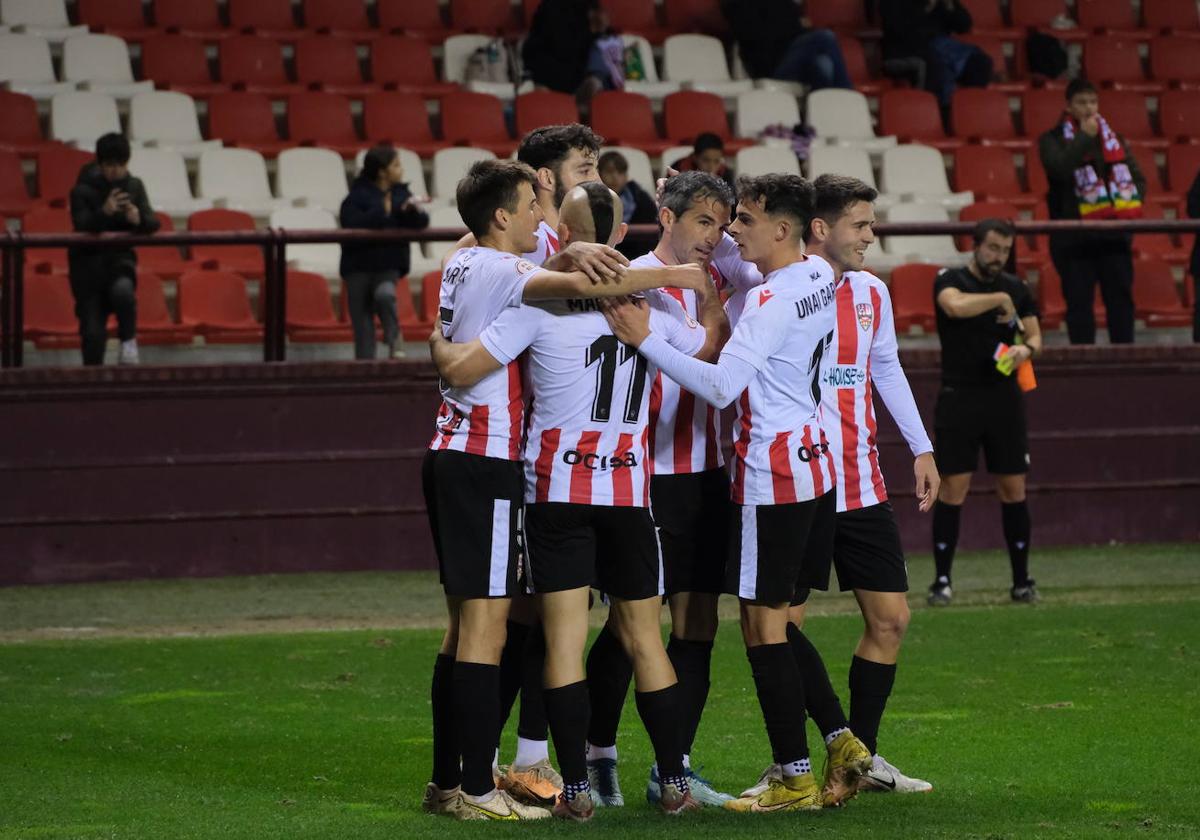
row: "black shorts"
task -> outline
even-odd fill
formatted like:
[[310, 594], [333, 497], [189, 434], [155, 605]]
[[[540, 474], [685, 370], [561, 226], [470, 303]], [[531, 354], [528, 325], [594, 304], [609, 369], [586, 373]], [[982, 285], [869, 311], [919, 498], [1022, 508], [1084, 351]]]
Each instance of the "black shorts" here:
[[[825, 568], [827, 584], [830, 559], [837, 572], [840, 591], [856, 589], [877, 592], [908, 592], [907, 568], [900, 541], [900, 536], [890, 502], [883, 503], [836, 513], [831, 522], [826, 518], [819, 516], [809, 540], [809, 558], [805, 563], [812, 569]], [[808, 581], [800, 580], [792, 601], [793, 605], [805, 603], [812, 588], [825, 589]]]
[[422, 467], [423, 489], [439, 567], [440, 580], [448, 596], [464, 598], [511, 597], [518, 593], [522, 553], [520, 534], [524, 481], [522, 463], [449, 450], [426, 452]]
[[658, 529], [663, 558], [665, 594], [669, 596], [681, 592], [723, 593], [725, 583], [725, 568], [728, 555], [729, 499], [729, 477], [724, 467], [698, 473], [654, 476], [651, 480], [652, 517]]
[[829, 504], [824, 496], [835, 497], [833, 491], [818, 499], [789, 504], [767, 505], [731, 505], [729, 537], [730, 555], [726, 573], [726, 592], [744, 600], [768, 604], [789, 603], [800, 582], [820, 578], [820, 569], [810, 569], [806, 548], [812, 525], [823, 505]]
[[639, 600], [662, 595], [662, 561], [656, 530], [649, 509], [637, 507], [622, 507], [549, 502], [527, 504], [525, 512], [524, 531], [528, 563], [526, 572], [528, 588], [535, 593], [548, 593], [592, 586], [609, 596], [627, 600]]
[[935, 461], [942, 476], [973, 472], [977, 469], [979, 448], [983, 448], [987, 472], [998, 475], [1023, 474], [1028, 471], [1029, 463], [1026, 420], [1022, 393], [1015, 384], [1007, 382], [992, 386], [972, 387], [945, 386], [940, 390], [935, 409]]

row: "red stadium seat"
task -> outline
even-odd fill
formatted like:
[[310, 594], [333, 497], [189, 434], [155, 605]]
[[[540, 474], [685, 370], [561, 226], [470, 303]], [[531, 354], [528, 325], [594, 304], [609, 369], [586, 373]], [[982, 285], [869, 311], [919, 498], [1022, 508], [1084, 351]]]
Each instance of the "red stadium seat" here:
[[326, 36], [304, 37], [296, 42], [294, 63], [297, 81], [308, 88], [357, 98], [379, 89], [377, 85], [364, 81], [359, 63], [356, 45], [351, 40]]
[[650, 100], [643, 95], [622, 91], [603, 91], [594, 96], [591, 105], [591, 124], [593, 129], [613, 145], [626, 145], [641, 149], [651, 156], [661, 155], [663, 151], [676, 144], [661, 138], [656, 127]]
[[993, 61], [993, 78], [987, 89], [1018, 95], [1029, 89], [1031, 84], [1024, 71], [1024, 44], [1020, 40], [1013, 44], [1014, 55], [1010, 71], [1010, 62], [1005, 53], [1004, 42], [998, 37], [980, 35], [974, 33], [958, 36], [961, 41], [980, 47]]
[[1159, 99], [1159, 118], [1163, 135], [1176, 142], [1192, 142], [1200, 139], [1200, 90], [1175, 90], [1164, 93]]
[[660, 44], [668, 36], [675, 33], [671, 29], [662, 25], [657, 15], [657, 4], [638, 0], [603, 0], [604, 6], [608, 10], [611, 26], [619, 31], [640, 35], [653, 44]]
[[571, 95], [552, 91], [534, 91], [517, 96], [514, 103], [516, 132], [518, 136], [523, 136], [534, 129], [546, 126], [579, 122], [579, 113], [575, 98]]
[[1175, 87], [1186, 89], [1200, 89], [1200, 64], [1195, 59], [1195, 51], [1197, 47], [1197, 39], [1173, 36], [1164, 36], [1152, 40], [1150, 46], [1150, 72], [1152, 77], [1159, 81], [1168, 83]]
[[1151, 123], [1145, 96], [1136, 92], [1124, 90], [1102, 91], [1100, 98], [1100, 112], [1118, 134], [1130, 141], [1153, 148], [1161, 149], [1169, 145], [1169, 141], [1156, 134]]
[[1133, 295], [1136, 315], [1152, 327], [1186, 327], [1192, 324], [1193, 313], [1183, 305], [1170, 265], [1160, 259], [1142, 258], [1134, 261], [1134, 272]]
[[1147, 93], [1160, 93], [1164, 87], [1162, 82], [1148, 80], [1143, 69], [1136, 41], [1116, 38], [1112, 36], [1095, 36], [1085, 41], [1083, 70], [1086, 77], [1109, 88]]
[[376, 7], [380, 27], [384, 32], [399, 33], [424, 40], [428, 44], [440, 44], [455, 32], [448, 27], [443, 19], [438, 0], [377, 0]]
[[889, 286], [897, 332], [907, 332], [911, 326], [916, 325], [926, 332], [932, 332], [936, 327], [933, 289], [935, 277], [942, 268], [936, 265], [920, 263], [900, 265], [892, 271]]
[[338, 319], [334, 312], [328, 282], [322, 275], [309, 272], [289, 270], [286, 275], [287, 289], [285, 327], [289, 340], [304, 343], [343, 342], [353, 340], [353, 329]]
[[1151, 30], [1139, 26], [1138, 19], [1132, 3], [1127, 0], [1076, 0], [1076, 17], [1079, 27], [1119, 37], [1140, 40], [1148, 40], [1152, 34]]
[[95, 157], [94, 153], [59, 144], [50, 144], [37, 153], [37, 183], [39, 203], [64, 206], [82, 167], [94, 161]]
[[[1141, 258], [1154, 258], [1174, 265], [1185, 266], [1189, 263], [1191, 249], [1191, 237], [1185, 237], [1188, 241], [1182, 246], [1174, 235], [1166, 232], [1140, 233], [1134, 235], [1132, 244], [1134, 252]], [[1143, 218], [1149, 220], [1160, 220], [1165, 218], [1162, 205], [1152, 202], [1145, 202], [1143, 206]]]
[[194, 98], [203, 98], [228, 89], [227, 85], [214, 81], [211, 76], [204, 43], [198, 38], [175, 34], [159, 34], [145, 39], [142, 48], [142, 77], [155, 81], [155, 87], [182, 92]]
[[[139, 265], [136, 290], [137, 312], [137, 337], [140, 344], [151, 345], [178, 345], [191, 344], [195, 334], [194, 328], [174, 321], [168, 308], [163, 288], [163, 276], [152, 270], [144, 269]], [[115, 335], [116, 324], [115, 316], [110, 316], [109, 329]]]
[[1032, 208], [1038, 199], [1024, 190], [1019, 182], [1012, 153], [1006, 149], [995, 146], [965, 146], [954, 151], [955, 186], [958, 191], [972, 191], [977, 199], [1002, 200], [1023, 208]]
[[812, 2], [807, 4], [807, 12], [813, 28], [827, 28], [846, 33], [853, 33], [867, 28], [868, 24], [865, 13], [865, 4], [860, 0], [823, 0], [823, 2]]
[[365, 137], [370, 143], [385, 142], [408, 149], [423, 157], [431, 157], [435, 152], [452, 144], [433, 137], [424, 100], [416, 93], [380, 92], [365, 96], [363, 112]]
[[181, 323], [192, 327], [210, 343], [240, 344], [262, 341], [263, 329], [253, 316], [247, 294], [245, 281], [240, 275], [223, 271], [190, 271], [181, 276], [177, 286], [177, 303]]
[[1182, 199], [1181, 193], [1168, 191], [1162, 181], [1153, 150], [1147, 148], [1134, 145], [1131, 150], [1146, 181], [1146, 194], [1142, 200], [1156, 203], [1165, 207], [1176, 207]]
[[431, 324], [439, 320], [441, 275], [441, 271], [430, 271], [422, 277], [421, 312], [421, 318]]
[[1007, 96], [999, 90], [988, 88], [956, 88], [952, 100], [951, 119], [954, 135], [971, 142], [1002, 146], [1009, 149], [1028, 150], [1032, 145], [1032, 140], [1018, 136], [1012, 117]]
[[0, 150], [0, 217], [15, 218], [22, 217], [33, 205], [26, 183], [21, 161], [17, 153], [12, 151]]
[[355, 132], [350, 102], [346, 97], [338, 94], [318, 92], [310, 92], [289, 96], [287, 120], [289, 136], [293, 144], [319, 146], [335, 150], [344, 157], [354, 157], [358, 151], [366, 145]]
[[450, 0], [449, 10], [452, 27], [465, 32], [501, 35], [506, 34], [514, 34], [518, 29], [518, 23], [511, 0]]
[[77, 9], [79, 22], [88, 27], [90, 31], [113, 35], [129, 42], [138, 42], [159, 31], [155, 27], [148, 25], [144, 12], [142, 0], [78, 0]]
[[1087, 38], [1087, 31], [1079, 28], [1063, 30], [1050, 28], [1051, 21], [1060, 15], [1070, 18], [1066, 0], [1009, 0], [1009, 17], [1013, 27], [1021, 29], [1036, 29], [1044, 31], [1062, 40], [1073, 41]]
[[280, 138], [269, 98], [262, 93], [236, 92], [214, 95], [209, 101], [209, 136], [228, 145], [255, 150], [266, 156], [275, 156], [282, 150], [294, 145]]
[[902, 143], [919, 143], [935, 147], [943, 151], [951, 150], [962, 146], [965, 141], [957, 137], [948, 137], [945, 132], [937, 99], [933, 94], [922, 90], [908, 89], [887, 90], [880, 96], [879, 131], [880, 135], [896, 135]]
[[667, 138], [677, 143], [690, 143], [701, 133], [709, 132], [718, 135], [724, 142], [727, 152], [732, 154], [757, 142], [753, 139], [733, 138], [723, 101], [718, 95], [700, 91], [680, 91], [667, 96], [663, 103], [665, 130]]
[[[25, 215], [22, 220], [22, 232], [27, 233], [67, 233], [73, 230], [70, 212], [66, 207], [54, 207], [43, 205], [34, 205]], [[25, 251], [26, 272], [65, 274], [68, 270], [67, 252], [65, 248], [30, 248]]]
[[998, 0], [963, 0], [963, 4], [970, 12], [972, 20], [971, 33], [977, 36], [995, 38], [1005, 41], [1014, 42], [1022, 38], [1024, 34], [1018, 29], [1010, 26], [1005, 22]]
[[665, 0], [664, 11], [667, 27], [674, 32], [697, 32], [722, 37], [729, 34], [729, 25], [720, 7], [719, 0]]
[[303, 86], [292, 82], [286, 75], [280, 43], [265, 37], [246, 35], [235, 35], [222, 42], [219, 47], [219, 71], [222, 82], [236, 89], [278, 97], [286, 96], [303, 90]]
[[441, 106], [442, 132], [444, 140], [452, 144], [477, 147], [490, 150], [499, 157], [506, 157], [516, 149], [517, 143], [509, 134], [504, 118], [503, 103], [496, 97], [488, 94], [464, 91], [449, 94], [443, 98]]
[[[258, 279], [265, 275], [263, 250], [257, 245], [218, 245], [196, 244], [191, 247], [191, 264], [203, 269], [218, 270], [237, 273], [248, 279]], [[192, 232], [215, 231], [221, 232], [236, 231], [255, 231], [255, 223], [252, 216], [244, 212], [226, 209], [212, 209], [193, 213], [188, 219], [187, 228]]]
[[1022, 106], [1022, 123], [1024, 136], [1034, 139], [1061, 122], [1066, 106], [1064, 90], [1055, 88], [1034, 88], [1024, 93], [1021, 98]]
[[305, 25], [309, 29], [342, 37], [350, 37], [358, 41], [372, 40], [384, 34], [371, 25], [363, 0], [303, 0], [302, 8]]
[[[988, 200], [990, 201], [978, 201], [961, 209], [959, 213], [959, 222], [976, 222], [990, 218], [998, 218], [1014, 221], [1019, 218], [1018, 208], [1009, 202]], [[955, 236], [956, 247], [961, 251], [972, 250], [972, 237], [969, 233]], [[1018, 260], [1022, 250], [1018, 249]]]
[[388, 35], [377, 40], [371, 50], [371, 73], [373, 81], [386, 89], [418, 94], [430, 98], [439, 98], [445, 94], [459, 89], [459, 84], [443, 82], [437, 78], [431, 49], [425, 41], [415, 37]]
[[855, 89], [866, 97], [878, 97], [882, 91], [892, 87], [893, 83], [890, 79], [879, 77], [871, 73], [866, 57], [862, 42], [857, 38], [852, 37], [840, 36], [838, 40], [848, 72]]
[[1189, 37], [1200, 37], [1200, 15], [1194, 5], [1176, 0], [1142, 0], [1142, 10], [1145, 27], [1165, 33]]
[[426, 341], [433, 327], [433, 321], [418, 315], [408, 279], [402, 278], [397, 281], [396, 287], [397, 315], [402, 335], [405, 341]]
[[1200, 170], [1200, 145], [1172, 145], [1167, 152], [1167, 165], [1168, 187], [1177, 192], [1186, 193]]
[[1064, 322], [1066, 311], [1066, 305], [1062, 290], [1061, 279], [1051, 262], [1046, 261], [1038, 269], [1039, 277], [1036, 294], [1040, 326], [1045, 330], [1058, 329]]
[[229, 0], [228, 7], [231, 27], [238, 32], [283, 41], [292, 41], [303, 33], [296, 21], [291, 0]]
[[47, 141], [43, 135], [37, 109], [37, 103], [32, 97], [0, 89], [0, 151], [14, 152], [23, 156], [32, 156], [48, 146], [56, 145], [56, 141]]
[[220, 19], [217, 0], [151, 0], [155, 23], [158, 29], [176, 33], [202, 36], [209, 39], [231, 35], [233, 31], [224, 27]]
[[[163, 277], [174, 279], [181, 275], [188, 267], [181, 255], [178, 246], [142, 246], [136, 248], [139, 268]], [[174, 223], [170, 216], [162, 212], [156, 212], [155, 215], [160, 223], [159, 233], [168, 233], [174, 231]]]
[[25, 338], [33, 340], [39, 349], [66, 348], [79, 345], [79, 323], [75, 314], [74, 299], [67, 275], [62, 275], [28, 277], [24, 286], [23, 316]]

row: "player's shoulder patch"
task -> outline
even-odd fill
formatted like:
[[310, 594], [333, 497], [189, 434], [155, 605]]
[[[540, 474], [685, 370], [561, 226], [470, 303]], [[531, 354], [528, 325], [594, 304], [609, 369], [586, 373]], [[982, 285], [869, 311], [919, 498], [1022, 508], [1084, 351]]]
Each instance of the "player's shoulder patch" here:
[[754, 294], [754, 298], [760, 308], [776, 295], [775, 291], [768, 285], [765, 284], [758, 288]]
[[519, 274], [526, 274], [536, 270], [540, 267], [525, 258], [517, 258], [516, 269]]

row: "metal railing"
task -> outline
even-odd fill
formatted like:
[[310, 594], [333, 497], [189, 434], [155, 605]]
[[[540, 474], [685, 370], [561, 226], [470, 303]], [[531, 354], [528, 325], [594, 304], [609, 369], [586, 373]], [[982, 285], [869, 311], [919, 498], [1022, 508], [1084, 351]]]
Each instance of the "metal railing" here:
[[[0, 363], [4, 368], [23, 366], [25, 251], [30, 248], [66, 248], [83, 245], [93, 249], [124, 249], [147, 246], [170, 247], [197, 245], [254, 245], [264, 250], [264, 275], [260, 291], [264, 333], [263, 361], [281, 362], [286, 360], [286, 247], [290, 244], [325, 244], [440, 241], [455, 242], [467, 232], [461, 228], [429, 228], [422, 230], [293, 230], [270, 228], [256, 231], [204, 232], [177, 231], [152, 234], [130, 234], [26, 233], [11, 230], [0, 237], [2, 280], [0, 284]], [[1126, 221], [1016, 221], [1018, 234], [1098, 231], [1200, 233], [1200, 218]], [[877, 235], [970, 235], [974, 222], [914, 223], [879, 223], [875, 229]], [[658, 235], [657, 225], [632, 225], [626, 239], [653, 242]]]

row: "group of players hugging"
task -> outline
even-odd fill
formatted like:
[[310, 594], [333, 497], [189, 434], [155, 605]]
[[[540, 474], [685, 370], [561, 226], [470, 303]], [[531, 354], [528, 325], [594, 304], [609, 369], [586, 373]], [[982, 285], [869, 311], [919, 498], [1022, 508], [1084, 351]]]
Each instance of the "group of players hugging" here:
[[[445, 260], [438, 324], [430, 341], [443, 399], [421, 477], [450, 618], [432, 680], [433, 770], [422, 804], [427, 811], [463, 819], [591, 819], [596, 808], [625, 805], [618, 781], [617, 730], [630, 682], [654, 755], [645, 796], [666, 814], [685, 814], [708, 806], [755, 813], [840, 806], [861, 791], [918, 792], [933, 786], [902, 773], [877, 752], [877, 738], [908, 619], [906, 565], [879, 463], [873, 395], [877, 390], [913, 452], [918, 507], [931, 509], [939, 482], [930, 444], [900, 362], [886, 285], [862, 268], [873, 235], [875, 190], [852, 177], [773, 174], [739, 180], [737, 191], [707, 172], [682, 172], [659, 183], [660, 238], [653, 250], [630, 262], [614, 249], [626, 232], [621, 201], [596, 175], [600, 138], [584, 125], [542, 127], [523, 138], [515, 160], [477, 162], [457, 186], [457, 205], [469, 233]], [[691, 751], [708, 695], [719, 595], [737, 596], [742, 634], [773, 759], [756, 784], [735, 797], [720, 792], [696, 771]], [[803, 623], [809, 590], [828, 588], [832, 566], [861, 609], [865, 627], [850, 664], [848, 717]], [[497, 764], [500, 731], [520, 695], [517, 753], [506, 768]], [[825, 740], [824, 772], [815, 773], [805, 732], [810, 716]], [[607, 621], [584, 658], [593, 601], [608, 604]], [[664, 647], [659, 623], [664, 598], [671, 612], [671, 635]], [[553, 737], [559, 770], [549, 763], [548, 738]], [[733, 404], [732, 429], [721, 416]]]

